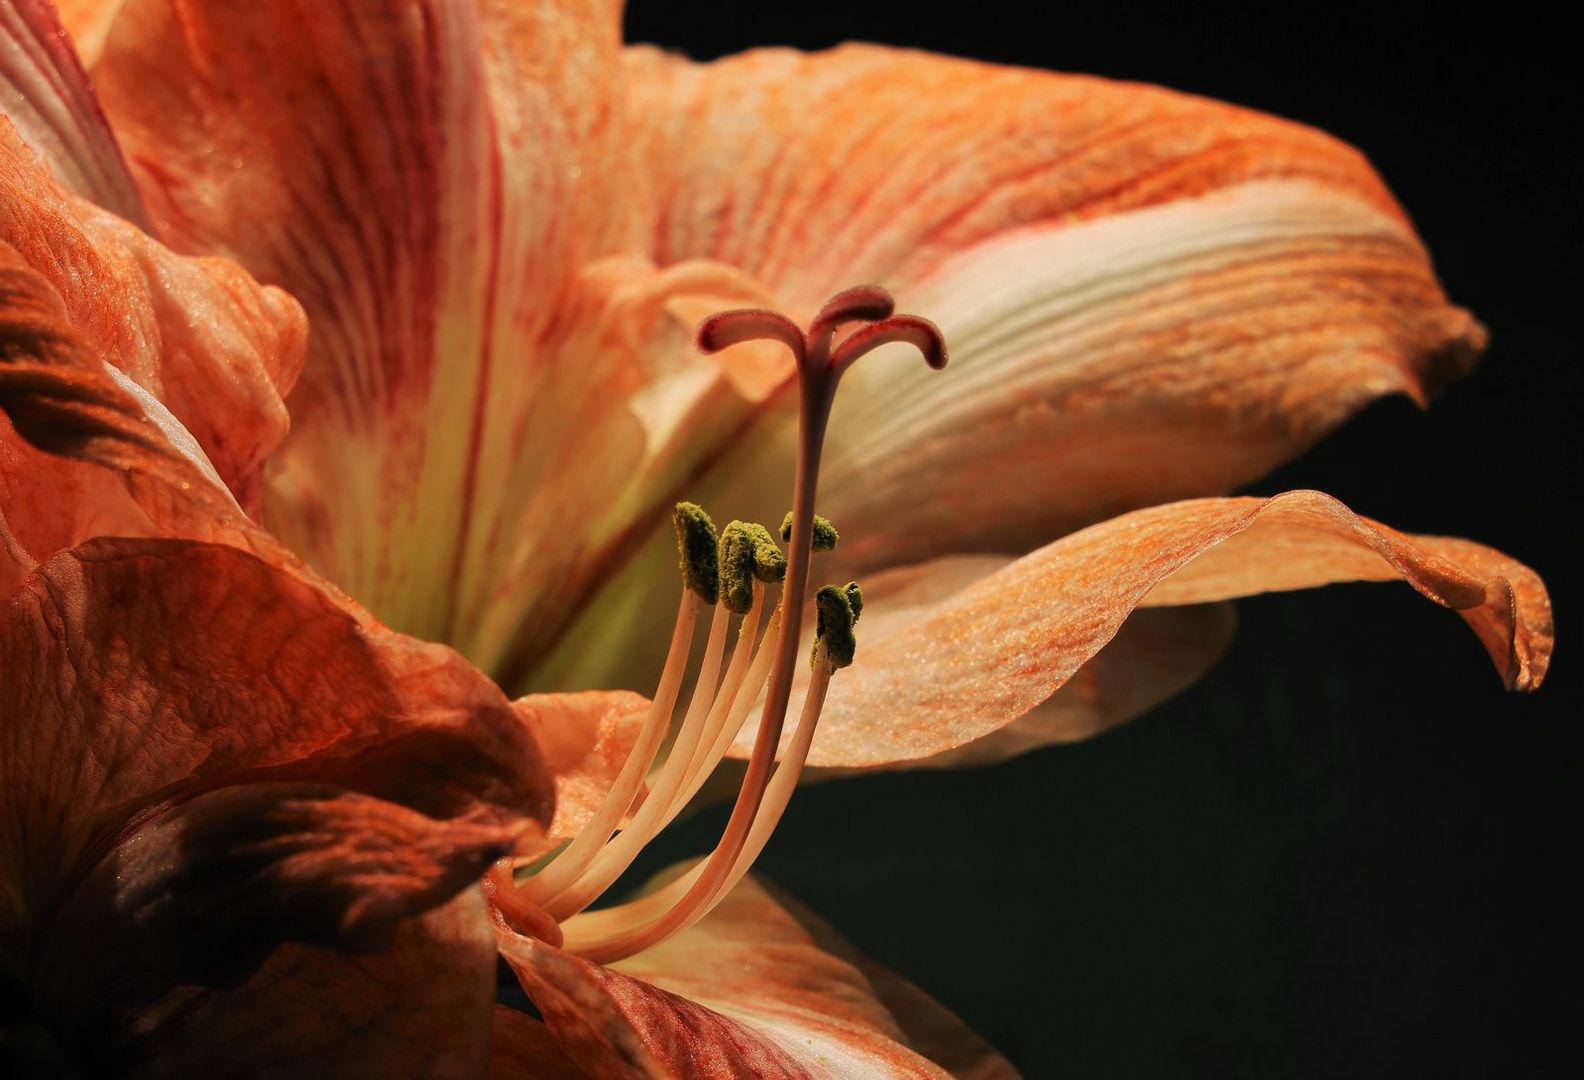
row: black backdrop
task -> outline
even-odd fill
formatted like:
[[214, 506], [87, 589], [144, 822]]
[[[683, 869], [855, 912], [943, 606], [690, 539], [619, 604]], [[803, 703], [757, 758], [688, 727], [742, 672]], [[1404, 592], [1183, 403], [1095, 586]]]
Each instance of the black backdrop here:
[[[802, 792], [760, 865], [872, 954], [930, 990], [1035, 1077], [1579, 1076], [1578, 893], [1567, 883], [1579, 849], [1580, 669], [1567, 632], [1584, 605], [1576, 564], [1584, 534], [1567, 482], [1579, 472], [1576, 311], [1580, 305], [1579, 100], [1563, 33], [1498, 4], [1479, 17], [1380, 10], [1360, 17], [1329, 7], [1228, 9], [1202, 3], [1169, 12], [1119, 6], [1001, 6], [677, 4], [632, 0], [627, 37], [683, 49], [701, 60], [765, 43], [820, 48], [848, 38], [883, 41], [1013, 63], [1157, 82], [1313, 123], [1364, 149], [1416, 219], [1449, 293], [1494, 332], [1484, 364], [1424, 414], [1400, 399], [1381, 403], [1251, 493], [1315, 486], [1403, 529], [1465, 536], [1498, 546], [1540, 570], [1552, 588], [1563, 639], [1551, 680], [1534, 696], [1507, 695], [1462, 621], [1398, 586], [1349, 586], [1241, 602], [1238, 642], [1210, 678], [1150, 716], [1100, 739], [972, 773], [871, 778]], [[704, 848], [721, 821], [708, 813], [671, 838], [651, 864]]]

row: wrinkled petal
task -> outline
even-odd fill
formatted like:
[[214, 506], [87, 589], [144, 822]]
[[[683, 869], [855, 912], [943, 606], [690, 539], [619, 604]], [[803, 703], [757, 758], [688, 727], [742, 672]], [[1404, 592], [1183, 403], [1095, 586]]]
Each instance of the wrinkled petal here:
[[289, 1076], [353, 1080], [372, 1076], [424, 1080], [470, 1080], [483, 1074], [489, 1052], [490, 1020], [497, 960], [477, 890], [467, 890], [449, 904], [400, 925], [391, 948], [368, 956], [303, 944], [285, 944], [251, 977], [233, 989], [178, 988], [140, 1014], [137, 1037], [124, 1044], [112, 1043], [103, 1027], [87, 1031], [78, 1045], [108, 1058], [109, 1072], [123, 1066], [135, 1077], [235, 1076], [259, 1078]]
[[[859, 968], [828, 951], [752, 878], [744, 880], [707, 918], [665, 942], [613, 967], [603, 968], [512, 930], [503, 918], [495, 918], [499, 946], [565, 1051], [591, 1076], [945, 1077], [941, 1067], [917, 1051]], [[936, 1047], [958, 1043], [934, 1039]]]
[[[535, 834], [550, 818], [551, 783], [530, 735], [496, 687], [449, 650], [393, 633], [295, 577], [234, 548], [173, 540], [92, 541], [47, 563], [0, 610], [0, 855], [0, 961], [11, 967], [68, 889], [141, 828], [136, 845], [201, 842], [208, 827], [223, 845], [227, 801], [247, 796], [210, 794], [230, 784], [293, 783], [323, 785], [401, 806], [423, 818], [457, 824], [454, 832], [390, 809], [391, 820], [425, 843], [446, 884], [456, 881], [444, 847], [465, 851], [475, 877], [498, 854], [499, 832], [479, 834], [481, 826]], [[290, 885], [255, 898], [280, 917], [277, 932], [292, 933]], [[312, 818], [371, 803], [310, 802], [294, 819], [309, 833]], [[162, 840], [158, 808], [187, 800], [188, 810], [170, 811], [171, 836]], [[220, 851], [208, 851], [219, 888], [231, 874]], [[203, 874], [203, 865], [164, 868], [151, 856], [150, 871]]]
[[[217, 259], [190, 259], [175, 255], [126, 222], [60, 190], [8, 123], [0, 118], [0, 192], [7, 209], [0, 217], [0, 252], [6, 277], [3, 356], [8, 384], [6, 410], [20, 434], [45, 450], [131, 470], [128, 422], [167, 429], [140, 440], [195, 444], [176, 448], [220, 479], [223, 496], [203, 512], [224, 516], [221, 504], [234, 501], [246, 511], [258, 507], [264, 461], [290, 426], [282, 399], [303, 361], [306, 331], [299, 306], [279, 290], [261, 287], [233, 264]], [[166, 476], [179, 491], [208, 487], [210, 476]]]
[[1116, 636], [1135, 608], [1198, 604], [1268, 591], [1306, 588], [1341, 581], [1402, 580], [1436, 603], [1456, 610], [1476, 633], [1509, 689], [1532, 690], [1544, 678], [1554, 638], [1549, 598], [1538, 576], [1514, 559], [1466, 540], [1405, 535], [1354, 514], [1339, 502], [1319, 492], [1297, 491], [1273, 497], [1193, 500], [1134, 512], [1067, 536], [945, 597], [920, 604], [887, 625], [865, 613], [857, 662], [833, 681], [808, 761], [817, 766], [861, 767], [933, 757], [995, 732], [1049, 700]]
[[[395, 804], [326, 785], [295, 783], [242, 783], [197, 795], [138, 823], [76, 890], [57, 925], [70, 925], [73, 937], [94, 941], [95, 951], [123, 950], [145, 980], [150, 971], [223, 982], [253, 967], [281, 938], [375, 952], [388, 946], [399, 922], [449, 899], [479, 878], [483, 867], [510, 850], [516, 831], [508, 826], [433, 819]], [[78, 981], [70, 965], [51, 965]]]
[[25, 141], [46, 161], [52, 174], [71, 191], [139, 225], [147, 225], [146, 212], [80, 61], [61, 25], [61, 14], [84, 16], [83, 5], [67, 5], [62, 14], [47, 0], [14, 0], [0, 9], [0, 111], [16, 125]]
[[[33, 950], [33, 995], [41, 1010], [72, 1025], [110, 1021], [99, 1052], [108, 1052], [121, 1033], [145, 1026], [148, 1013], [159, 1013], [189, 985], [230, 987], [252, 975], [283, 941], [303, 942], [376, 955], [401, 944], [401, 930], [411, 919], [444, 904], [476, 881], [484, 866], [512, 846], [515, 828], [434, 819], [385, 801], [323, 785], [264, 783], [231, 785], [191, 798], [141, 823], [76, 886]], [[442, 985], [455, 977], [458, 962], [472, 980], [480, 974], [459, 955], [434, 966]], [[428, 997], [434, 989], [419, 986], [412, 993]], [[211, 1044], [209, 1052], [221, 1056], [224, 1044]]]
[[0, 561], [0, 586], [7, 595], [40, 563], [56, 552], [97, 535], [139, 536], [169, 534], [250, 544], [255, 533], [201, 448], [159, 402], [116, 369], [101, 363], [68, 323], [59, 295], [7, 245], [0, 244], [0, 427], [0, 535], [7, 557]]
[[536, 740], [555, 785], [555, 814], [548, 831], [548, 840], [570, 839], [592, 818], [618, 775], [640, 731], [649, 706], [648, 699], [628, 691], [595, 691], [586, 693], [529, 695], [513, 702], [513, 707]]

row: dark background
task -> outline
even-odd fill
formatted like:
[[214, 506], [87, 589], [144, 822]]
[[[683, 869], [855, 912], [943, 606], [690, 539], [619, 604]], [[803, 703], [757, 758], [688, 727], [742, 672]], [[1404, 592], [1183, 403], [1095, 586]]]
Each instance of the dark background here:
[[[665, 4], [633, 0], [627, 37], [683, 49], [701, 60], [765, 43], [820, 48], [849, 38], [888, 42], [1018, 64], [1161, 83], [1312, 123], [1364, 149], [1415, 218], [1450, 295], [1489, 325], [1494, 341], [1481, 367], [1423, 414], [1403, 400], [1383, 401], [1251, 493], [1315, 486], [1402, 529], [1467, 536], [1501, 548], [1539, 569], [1553, 591], [1562, 641], [1549, 682], [1534, 696], [1508, 695], [1464, 623], [1400, 586], [1360, 585], [1241, 601], [1238, 642], [1210, 678], [1154, 714], [1094, 741], [970, 773], [873, 777], [801, 792], [760, 865], [870, 953], [930, 990], [1034, 1077], [1375, 1077], [1580, 1075], [1579, 891], [1570, 883], [1580, 844], [1580, 663], [1570, 632], [1584, 607], [1577, 566], [1584, 532], [1571, 486], [1581, 462], [1575, 369], [1580, 298], [1579, 94], [1568, 35], [1505, 4], [1466, 15], [1379, 10], [1357, 17], [1331, 6], [1188, 7], [1167, 13], [1134, 7], [973, 5]], [[650, 865], [706, 848], [722, 821], [708, 813], [670, 837]]]

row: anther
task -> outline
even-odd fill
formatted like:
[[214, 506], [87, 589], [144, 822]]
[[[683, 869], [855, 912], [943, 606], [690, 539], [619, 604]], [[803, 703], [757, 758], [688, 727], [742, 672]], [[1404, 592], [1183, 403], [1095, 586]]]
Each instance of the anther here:
[[719, 588], [722, 602], [733, 613], [744, 614], [749, 610], [754, 600], [753, 582], [778, 583], [785, 578], [787, 561], [767, 529], [761, 525], [734, 520], [721, 533], [718, 550]]
[[862, 593], [856, 583], [850, 583], [846, 586], [825, 585], [816, 592], [815, 602], [817, 615], [815, 643], [811, 656], [811, 666], [818, 668], [823, 655], [834, 670], [852, 665], [856, 647], [854, 627], [862, 608]]
[[[832, 522], [828, 519], [816, 514], [814, 518], [812, 533], [812, 551], [827, 551], [835, 549], [839, 540], [839, 534]], [[790, 541], [793, 530], [793, 514], [789, 510], [783, 520], [781, 527], [781, 536], [783, 541]]]
[[845, 590], [854, 622], [858, 621], [861, 616], [864, 603], [863, 593], [861, 588], [856, 581], [847, 583]]
[[693, 591], [707, 604], [716, 604], [719, 592], [719, 574], [717, 562], [718, 537], [713, 522], [703, 508], [693, 502], [678, 502], [674, 508], [673, 517], [678, 543], [680, 567], [685, 587]]

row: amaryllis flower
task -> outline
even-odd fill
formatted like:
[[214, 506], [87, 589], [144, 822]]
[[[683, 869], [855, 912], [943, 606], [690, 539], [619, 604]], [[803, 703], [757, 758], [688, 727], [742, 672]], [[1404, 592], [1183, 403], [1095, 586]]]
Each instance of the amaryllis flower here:
[[[372, 0], [340, 5], [139, 0], [65, 5], [76, 46], [43, 0], [0, 6], [0, 354], [4, 771], [0, 964], [47, 1028], [92, 1066], [473, 1075], [486, 1061], [527, 1074], [995, 1075], [1007, 1064], [921, 993], [852, 953], [815, 919], [745, 875], [803, 772], [984, 761], [1121, 722], [1198, 677], [1226, 643], [1228, 597], [1347, 580], [1399, 579], [1465, 617], [1512, 688], [1539, 684], [1552, 642], [1545, 589], [1524, 566], [1469, 541], [1404, 536], [1312, 491], [1254, 500], [1213, 497], [1289, 458], [1382, 393], [1427, 398], [1476, 359], [1484, 333], [1444, 297], [1405, 215], [1358, 153], [1312, 129], [1165, 91], [860, 46], [814, 55], [766, 50], [707, 66], [619, 43], [617, 12], [603, 5]], [[714, 851], [635, 900], [590, 909], [729, 753], [747, 760], [731, 821]], [[813, 561], [821, 631], [810, 668], [800, 653], [817, 496], [842, 538]], [[488, 1007], [490, 934], [543, 1018]], [[681, 702], [693, 628], [713, 603], [695, 689]], [[678, 509], [686, 583], [680, 605], [667, 513], [689, 495], [705, 506]], [[790, 507], [785, 555], [766, 530]]]

